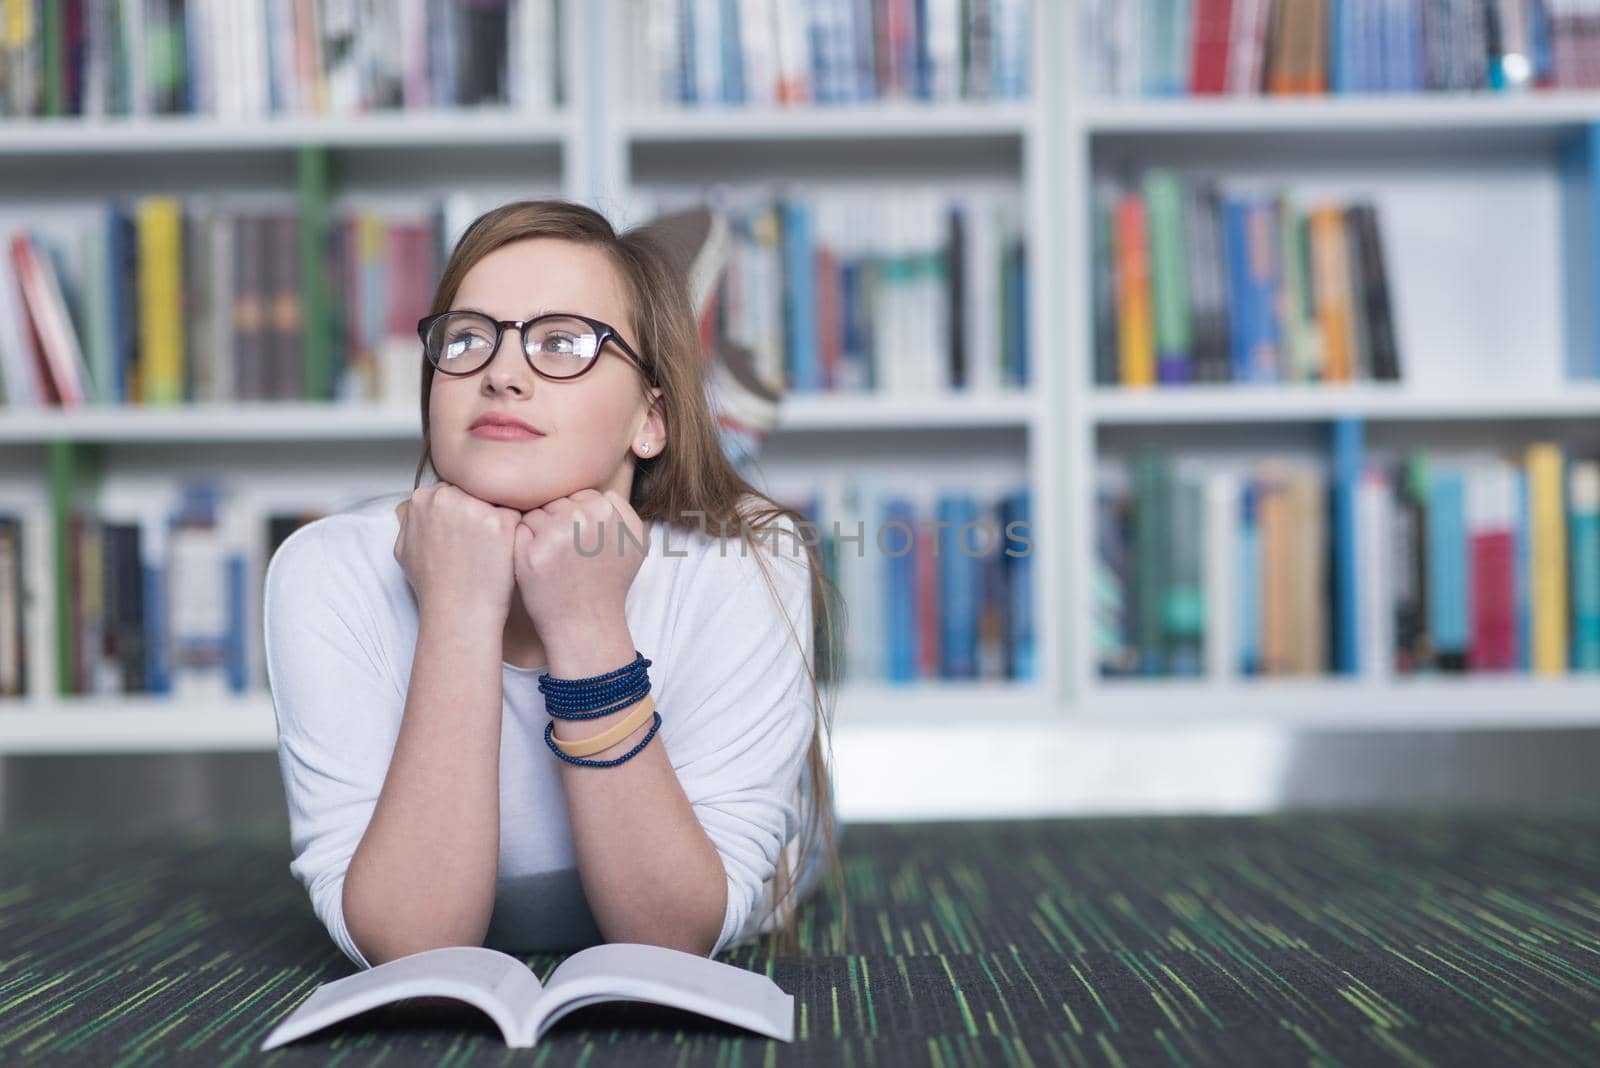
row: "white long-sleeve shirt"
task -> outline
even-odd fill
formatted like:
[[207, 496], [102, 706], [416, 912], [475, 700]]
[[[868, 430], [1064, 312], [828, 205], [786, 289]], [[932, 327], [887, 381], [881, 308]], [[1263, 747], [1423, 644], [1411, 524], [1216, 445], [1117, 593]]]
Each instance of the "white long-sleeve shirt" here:
[[[724, 863], [728, 908], [711, 956], [771, 929], [774, 919], [770, 881], [782, 848], [794, 864], [811, 786], [805, 757], [816, 727], [806, 666], [788, 626], [792, 623], [809, 659], [814, 651], [808, 568], [791, 535], [781, 534], [751, 551], [737, 538], [656, 524], [625, 603], [625, 617], [636, 648], [650, 660], [651, 691], [662, 722], [650, 745], [663, 747], [692, 807]], [[417, 601], [393, 551], [400, 524], [394, 506], [410, 494], [403, 491], [357, 504], [294, 530], [271, 558], [265, 578], [263, 619], [267, 673], [277, 718], [278, 744], [294, 856], [289, 870], [307, 890], [315, 913], [340, 948], [362, 969], [371, 966], [354, 943], [343, 920], [342, 893], [347, 868], [374, 811], [400, 729], [419, 626]], [[499, 769], [499, 853], [493, 913], [483, 944], [508, 951], [560, 951], [604, 942], [581, 888], [559, 764], [543, 737], [550, 718], [536, 681], [545, 668], [502, 664], [503, 713]], [[764, 552], [783, 603], [782, 614], [759, 570], [754, 551]], [[820, 868], [814, 862], [798, 875], [797, 899], [814, 888]], [[585, 774], [606, 775], [608, 768], [584, 768]]]

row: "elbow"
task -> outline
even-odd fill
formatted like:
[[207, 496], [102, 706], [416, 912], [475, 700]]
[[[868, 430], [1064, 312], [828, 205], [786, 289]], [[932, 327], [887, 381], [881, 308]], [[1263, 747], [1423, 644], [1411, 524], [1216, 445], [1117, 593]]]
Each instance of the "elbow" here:
[[449, 918], [409, 910], [399, 901], [375, 900], [347, 877], [342, 890], [341, 905], [346, 934], [353, 947], [372, 967], [428, 950], [450, 946], [481, 946], [487, 933], [487, 922], [465, 921], [449, 922]]

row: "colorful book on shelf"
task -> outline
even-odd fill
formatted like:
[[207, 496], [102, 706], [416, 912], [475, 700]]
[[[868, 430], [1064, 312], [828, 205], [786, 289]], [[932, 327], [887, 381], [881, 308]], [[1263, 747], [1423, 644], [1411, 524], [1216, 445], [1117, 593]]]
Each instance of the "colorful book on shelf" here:
[[1444, 671], [1458, 671], [1466, 669], [1471, 613], [1466, 521], [1466, 474], [1459, 469], [1434, 465], [1430, 472], [1427, 535], [1429, 577], [1428, 631], [1436, 665]]
[[1333, 472], [1331, 501], [1334, 641], [1332, 663], [1333, 671], [1354, 677], [1362, 672], [1361, 653], [1360, 573], [1357, 567], [1364, 547], [1360, 541], [1369, 534], [1359, 527], [1358, 498], [1365, 473], [1364, 428], [1361, 420], [1346, 418], [1335, 421], [1333, 428]]
[[86, 369], [77, 331], [72, 321], [51, 258], [43, 251], [43, 237], [20, 232], [13, 234], [10, 245], [10, 263], [18, 286], [35, 356], [38, 381], [44, 385], [44, 397], [51, 403], [74, 407], [80, 406], [86, 399]]
[[1118, 269], [1118, 338], [1122, 385], [1132, 387], [1152, 386], [1156, 380], [1156, 353], [1151, 318], [1152, 296], [1147, 218], [1144, 201], [1133, 192], [1122, 194], [1117, 206], [1115, 240]]
[[1571, 666], [1574, 670], [1587, 671], [1600, 670], [1600, 461], [1582, 460], [1571, 463], [1569, 474], [1569, 534], [1572, 600]]
[[1568, 571], [1564, 481], [1565, 458], [1561, 447], [1553, 443], [1536, 443], [1527, 449], [1526, 458], [1529, 486], [1531, 574], [1531, 658], [1533, 670], [1539, 674], [1561, 674], [1568, 668]]
[[1590, 123], [1567, 136], [1559, 146], [1557, 171], [1561, 222], [1559, 236], [1564, 293], [1562, 303], [1567, 375], [1572, 379], [1589, 380], [1600, 378], [1600, 124]]
[[1471, 611], [1468, 666], [1471, 671], [1508, 671], [1516, 666], [1515, 589], [1515, 483], [1513, 467], [1505, 462], [1480, 463], [1468, 469], [1466, 515], [1469, 559], [1468, 570], [1469, 606]]

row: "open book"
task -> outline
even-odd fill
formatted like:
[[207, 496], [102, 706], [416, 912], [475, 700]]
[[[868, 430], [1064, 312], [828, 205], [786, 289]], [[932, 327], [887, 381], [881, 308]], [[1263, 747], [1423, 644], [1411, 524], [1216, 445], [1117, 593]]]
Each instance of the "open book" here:
[[561, 962], [544, 985], [519, 959], [497, 950], [474, 946], [442, 947], [405, 956], [321, 985], [272, 1030], [259, 1049], [270, 1050], [372, 1008], [411, 997], [444, 997], [463, 1001], [482, 1009], [500, 1029], [509, 1047], [531, 1047], [556, 1020], [579, 1008], [604, 1001], [643, 1001], [686, 1010], [784, 1041], [794, 1041], [794, 1000], [765, 975], [694, 954], [649, 944], [607, 943], [584, 948]]

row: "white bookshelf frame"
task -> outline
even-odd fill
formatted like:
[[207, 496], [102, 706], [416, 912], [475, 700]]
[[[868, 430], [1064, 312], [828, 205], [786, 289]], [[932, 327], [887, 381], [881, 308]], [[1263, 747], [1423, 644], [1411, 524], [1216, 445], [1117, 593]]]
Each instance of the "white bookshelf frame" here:
[[[1586, 419], [1600, 414], [1600, 386], [1581, 384], [1540, 392], [1430, 391], [1368, 382], [1348, 387], [1194, 387], [1133, 393], [1090, 385], [1092, 357], [1088, 207], [1094, 154], [1103, 139], [1149, 144], [1214, 135], [1248, 139], [1336, 136], [1375, 141], [1418, 133], [1441, 138], [1547, 138], [1600, 118], [1600, 92], [1514, 98], [1462, 94], [1344, 99], [1095, 100], [1085, 96], [1061, 56], [1076, 57], [1076, 28], [1066, 5], [1035, 0], [1030, 101], [979, 106], [894, 104], [787, 109], [632, 112], [613, 64], [587, 64], [562, 115], [524, 115], [503, 110], [228, 122], [187, 116], [128, 120], [35, 120], [0, 123], [0, 168], [9, 160], [51, 160], [72, 168], [136, 157], [277, 153], [313, 145], [351, 154], [462, 145], [549, 149], [559, 154], [564, 195], [602, 208], [628, 196], [634, 152], [688, 143], [761, 144], [802, 141], [820, 153], [867, 143], [1015, 141], [1022, 164], [1017, 177], [1029, 221], [1031, 389], [1024, 394], [898, 402], [865, 397], [787, 399], [774, 449], [791, 435], [847, 435], [891, 456], [900, 431], [1017, 431], [1035, 511], [1035, 620], [1041, 673], [1032, 683], [847, 684], [840, 692], [838, 740], [848, 762], [852, 743], [971, 746], [967, 723], [1009, 732], [1012, 747], [1048, 751], [1066, 738], [1152, 731], [1600, 726], [1600, 678], [1463, 677], [1438, 679], [1100, 680], [1093, 657], [1086, 578], [1093, 551], [1093, 484], [1102, 433], [1113, 428], [1187, 427], [1224, 433], [1233, 425], [1316, 423], [1343, 416], [1402, 422]], [[0, 446], [25, 465], [50, 441], [261, 444], [301, 441], [412, 442], [420, 429], [414, 408], [353, 411], [324, 403], [0, 414]], [[145, 696], [0, 701], [0, 753], [133, 752], [272, 749], [276, 732], [269, 698], [263, 693], [213, 702]], [[587, 4], [565, 0], [568, 53], [600, 56], [619, 32], [619, 0]]]

